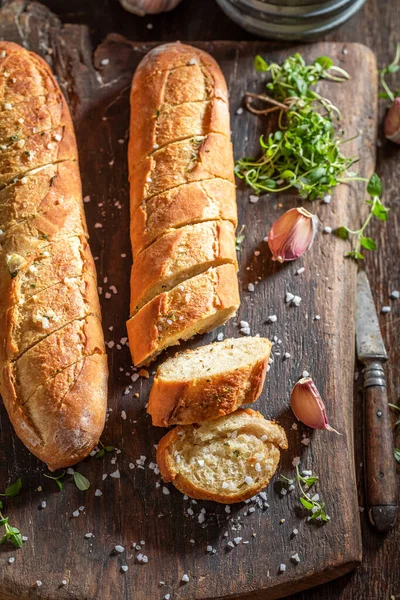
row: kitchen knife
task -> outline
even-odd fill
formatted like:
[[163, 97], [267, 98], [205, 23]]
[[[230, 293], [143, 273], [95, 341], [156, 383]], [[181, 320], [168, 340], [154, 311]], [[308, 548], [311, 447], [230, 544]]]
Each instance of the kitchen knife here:
[[391, 419], [388, 403], [385, 375], [382, 364], [387, 360], [387, 355], [379, 327], [378, 319], [367, 276], [364, 271], [360, 271], [357, 276], [356, 311], [356, 346], [358, 359], [365, 365], [364, 374], [364, 433], [365, 481], [369, 519], [374, 527], [380, 532], [386, 532], [394, 525], [397, 515], [397, 490]]

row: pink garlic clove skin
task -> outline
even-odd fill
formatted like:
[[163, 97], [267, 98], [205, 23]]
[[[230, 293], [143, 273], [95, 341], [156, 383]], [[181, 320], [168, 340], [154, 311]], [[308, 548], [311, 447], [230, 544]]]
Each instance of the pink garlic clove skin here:
[[388, 111], [385, 119], [384, 130], [385, 137], [389, 140], [397, 144], [400, 144], [400, 98], [397, 97]]
[[290, 209], [286, 212], [273, 224], [268, 236], [268, 244], [274, 259], [282, 263], [286, 261], [291, 261], [296, 259], [303, 255], [312, 245], [317, 228], [318, 218], [302, 207]]
[[327, 418], [324, 404], [320, 395], [313, 381], [310, 377], [306, 377], [299, 380], [295, 385], [292, 391], [290, 401], [291, 408], [296, 418], [309, 427], [314, 429], [327, 430], [337, 433], [338, 435], [342, 435], [330, 426]]

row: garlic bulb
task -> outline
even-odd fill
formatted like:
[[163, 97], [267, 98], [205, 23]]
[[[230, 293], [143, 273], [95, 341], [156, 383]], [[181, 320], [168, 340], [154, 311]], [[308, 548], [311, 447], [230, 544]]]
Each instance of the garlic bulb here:
[[128, 11], [134, 14], [141, 16], [148, 14], [156, 14], [162, 12], [169, 11], [176, 7], [180, 2], [182, 0], [120, 0], [121, 5]]

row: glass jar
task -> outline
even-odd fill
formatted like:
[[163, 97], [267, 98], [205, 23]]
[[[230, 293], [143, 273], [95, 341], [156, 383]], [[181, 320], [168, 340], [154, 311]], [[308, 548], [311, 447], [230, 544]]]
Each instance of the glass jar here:
[[313, 40], [345, 22], [363, 6], [366, 0], [220, 0], [216, 0], [220, 7], [232, 20], [245, 29], [258, 36], [284, 40]]

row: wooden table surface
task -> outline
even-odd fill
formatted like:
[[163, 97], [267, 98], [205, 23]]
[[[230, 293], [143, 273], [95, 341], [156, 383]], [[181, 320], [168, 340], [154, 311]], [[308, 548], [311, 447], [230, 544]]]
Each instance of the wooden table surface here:
[[[94, 45], [98, 44], [110, 31], [120, 33], [133, 40], [145, 41], [202, 40], [247, 40], [255, 38], [238, 27], [225, 16], [213, 0], [184, 0], [177, 10], [167, 14], [141, 18], [126, 13], [115, 0], [41, 0], [65, 22], [85, 23], [90, 26]], [[378, 241], [378, 251], [369, 254], [366, 265], [378, 308], [387, 304], [392, 304], [392, 313], [381, 316], [381, 326], [389, 356], [389, 362], [386, 369], [390, 402], [397, 403], [400, 395], [400, 349], [396, 334], [400, 317], [400, 302], [389, 302], [389, 295], [392, 290], [400, 288], [400, 254], [399, 250], [400, 216], [396, 209], [400, 204], [398, 196], [398, 176], [400, 179], [400, 147], [384, 141], [380, 127], [380, 138], [377, 169], [383, 180], [385, 193], [384, 202], [392, 209], [387, 225], [378, 224], [371, 228], [371, 236]], [[376, 534], [368, 524], [367, 516], [365, 512], [361, 515], [364, 557], [363, 564], [354, 572], [323, 586], [292, 596], [297, 600], [385, 600], [400, 599], [400, 562], [398, 556], [400, 545], [400, 524], [386, 537]], [[400, 40], [400, 11], [399, 0], [367, 0], [366, 5], [350, 22], [321, 39], [337, 41], [362, 42], [375, 52], [380, 66], [388, 64], [394, 55], [396, 42]], [[356, 394], [355, 411], [355, 425], [356, 468], [359, 484], [359, 496], [360, 506], [364, 506], [361, 397]], [[363, 102], [363, 97], [354, 98], [354, 102]], [[400, 435], [398, 431], [396, 445], [400, 446]], [[384, 113], [384, 103], [382, 103], [381, 117]], [[396, 88], [400, 87], [399, 77]]]

